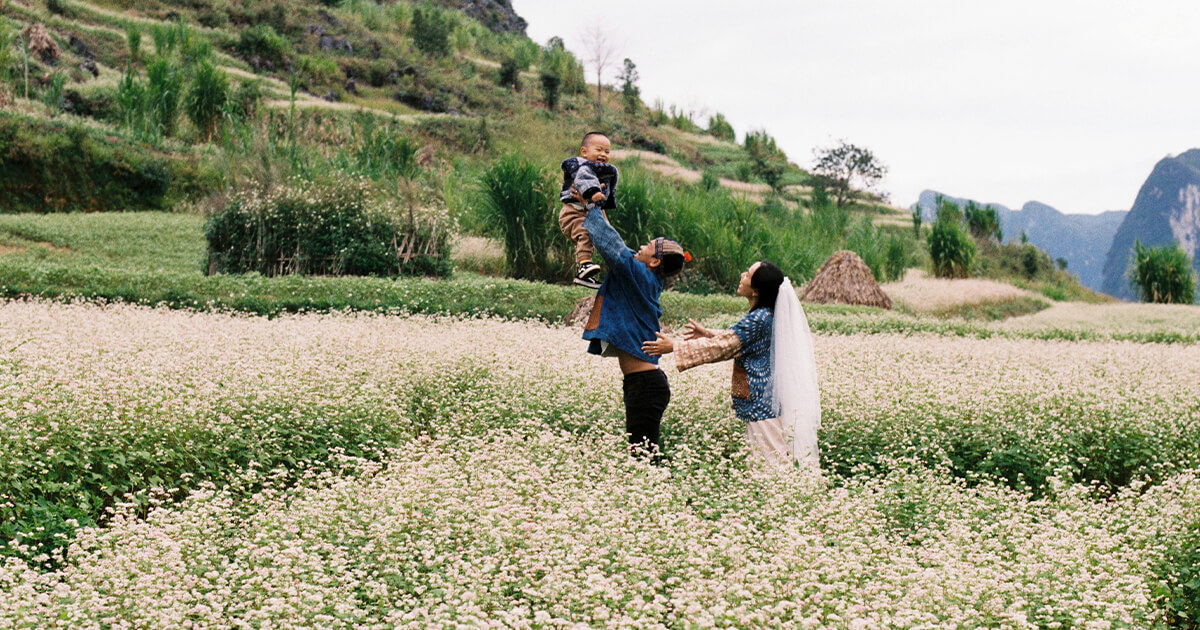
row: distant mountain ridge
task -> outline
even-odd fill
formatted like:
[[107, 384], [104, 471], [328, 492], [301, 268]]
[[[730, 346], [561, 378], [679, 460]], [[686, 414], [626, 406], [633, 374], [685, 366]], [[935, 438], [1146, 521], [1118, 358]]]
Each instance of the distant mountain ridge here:
[[1194, 269], [1200, 271], [1200, 178], [1200, 149], [1192, 149], [1178, 156], [1164, 158], [1158, 162], [1141, 188], [1133, 206], [1114, 236], [1105, 261], [1101, 291], [1125, 299], [1134, 299], [1135, 295], [1129, 281], [1128, 268], [1135, 240], [1145, 245], [1159, 246], [1177, 242], [1192, 259]]
[[[1051, 258], [1064, 258], [1068, 263], [1067, 271], [1076, 276], [1082, 285], [1094, 290], [1101, 290], [1105, 257], [1115, 234], [1125, 218], [1127, 211], [1108, 211], [1097, 215], [1065, 214], [1048, 205], [1035, 201], [1024, 204], [1020, 210], [1013, 210], [1002, 205], [976, 202], [996, 208], [999, 215], [1001, 228], [1006, 241], [1018, 240], [1021, 233], [1025, 233], [1029, 241], [1049, 254]], [[916, 205], [920, 207], [925, 220], [933, 220], [936, 215], [936, 199], [940, 193], [930, 190], [922, 191]], [[961, 205], [969, 199], [942, 194], [943, 197]]]

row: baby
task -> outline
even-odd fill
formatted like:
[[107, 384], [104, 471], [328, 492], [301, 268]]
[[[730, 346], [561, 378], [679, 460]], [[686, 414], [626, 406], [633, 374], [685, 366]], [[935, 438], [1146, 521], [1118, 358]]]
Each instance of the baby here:
[[[615, 195], [618, 177], [617, 168], [608, 163], [611, 145], [607, 136], [599, 132], [589, 132], [584, 136], [579, 157], [570, 158], [562, 162], [563, 178], [560, 200], [564, 203], [559, 216], [559, 224], [562, 231], [575, 244], [575, 261], [577, 265], [573, 283], [590, 288], [599, 288], [600, 284], [595, 280], [601, 268], [592, 262], [594, 246], [582, 224], [588, 213], [587, 205], [599, 204], [603, 210], [615, 209]], [[573, 191], [578, 193], [587, 203], [580, 203], [574, 196]]]

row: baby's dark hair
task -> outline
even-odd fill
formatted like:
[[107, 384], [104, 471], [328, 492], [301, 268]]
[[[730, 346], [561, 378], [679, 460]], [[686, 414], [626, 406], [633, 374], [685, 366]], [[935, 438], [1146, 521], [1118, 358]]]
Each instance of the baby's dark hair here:
[[581, 142], [581, 146], [586, 146], [591, 138], [596, 136], [609, 137], [604, 132], [598, 131], [590, 131], [585, 134]]
[[784, 279], [784, 275], [780, 268], [770, 261], [760, 260], [759, 267], [751, 277], [750, 282], [751, 287], [759, 293], [753, 310], [760, 308], [765, 308], [773, 312], [781, 285]]

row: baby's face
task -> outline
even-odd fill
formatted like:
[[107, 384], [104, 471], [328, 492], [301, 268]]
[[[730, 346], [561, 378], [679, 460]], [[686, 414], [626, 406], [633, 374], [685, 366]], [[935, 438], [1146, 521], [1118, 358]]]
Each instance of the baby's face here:
[[589, 161], [601, 163], [608, 163], [611, 148], [611, 144], [608, 138], [601, 135], [596, 135], [588, 139], [588, 142], [581, 147], [581, 157]]

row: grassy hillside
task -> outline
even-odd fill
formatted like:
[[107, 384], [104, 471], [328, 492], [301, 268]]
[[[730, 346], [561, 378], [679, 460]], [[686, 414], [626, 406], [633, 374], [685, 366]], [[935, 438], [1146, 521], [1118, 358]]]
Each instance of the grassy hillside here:
[[[851, 248], [866, 260], [881, 281], [899, 279], [907, 267], [926, 265], [923, 243], [907, 214], [864, 192], [848, 207], [829, 210], [829, 199], [813, 189], [821, 183], [786, 157], [764, 131], [751, 152], [720, 114], [703, 121], [673, 106], [627, 98], [621, 85], [604, 86], [599, 103], [576, 56], [554, 40], [538, 44], [521, 35], [495, 32], [444, 3], [256, 0], [244, 3], [149, 0], [7, 0], [0, 9], [0, 212], [179, 211], [205, 215], [223, 210], [248, 191], [271, 190], [297, 182], [363, 181], [379, 204], [462, 235], [495, 235], [481, 211], [480, 180], [503, 156], [516, 155], [536, 165], [548, 191], [560, 160], [575, 153], [584, 130], [606, 129], [630, 183], [615, 220], [631, 241], [651, 229], [677, 237], [698, 256], [695, 275], [680, 288], [694, 292], [731, 291], [739, 272], [759, 257], [776, 259], [796, 281], [807, 280], [830, 252]], [[1071, 286], [1048, 296], [1068, 300], [1079, 293]], [[540, 227], [559, 239], [552, 218]]]

